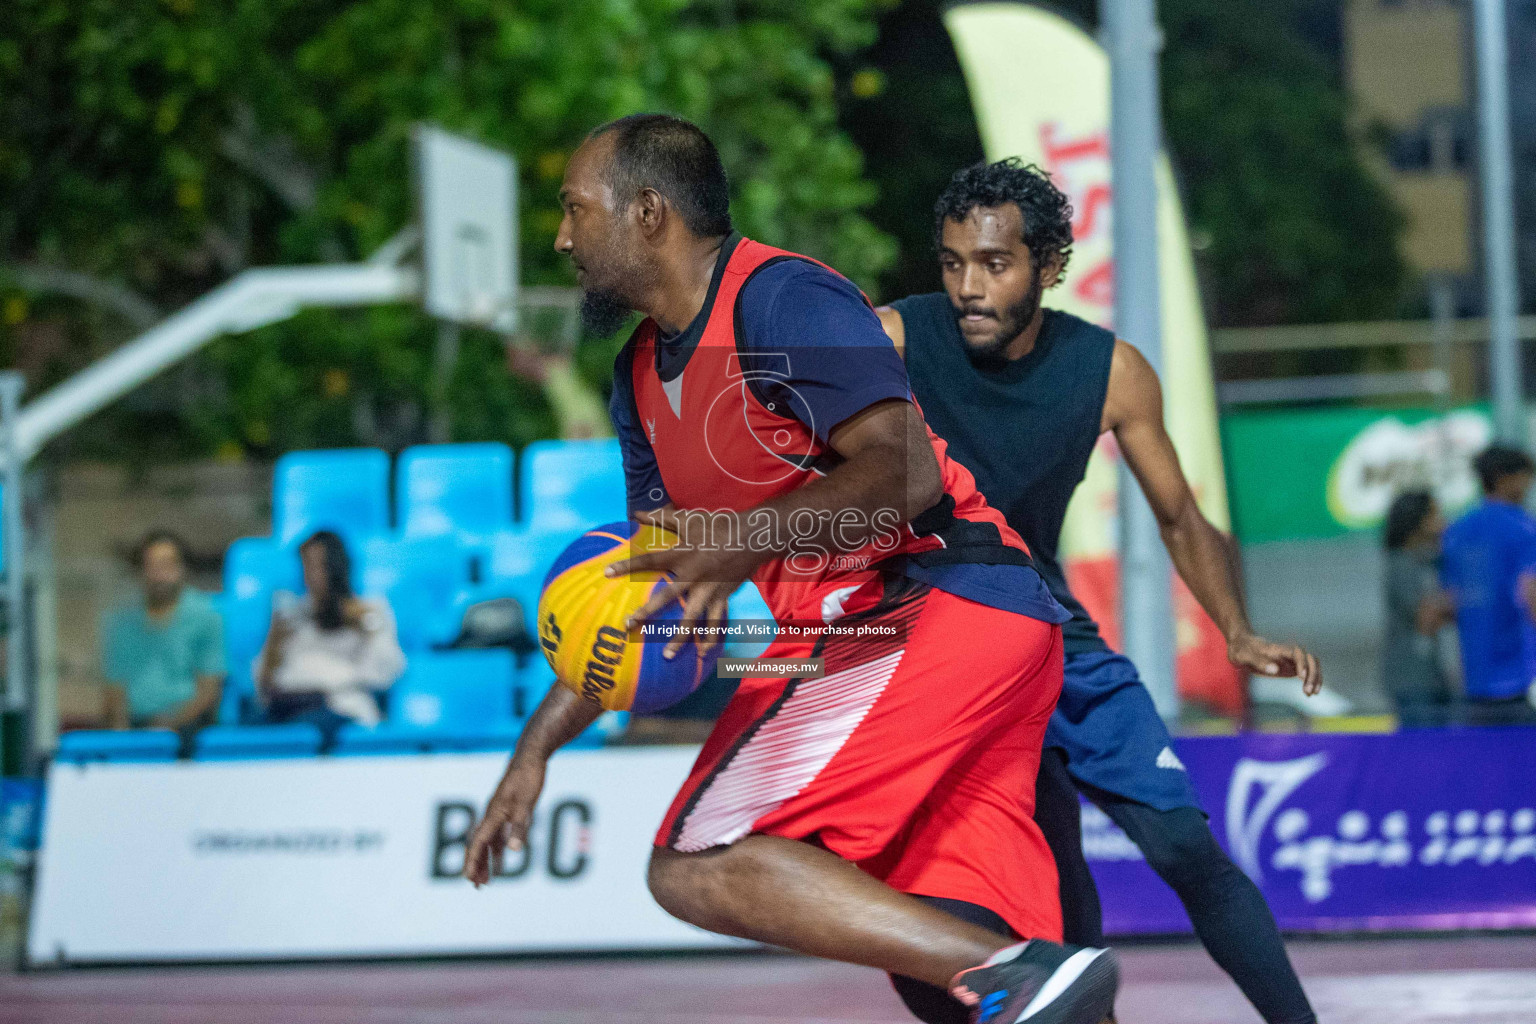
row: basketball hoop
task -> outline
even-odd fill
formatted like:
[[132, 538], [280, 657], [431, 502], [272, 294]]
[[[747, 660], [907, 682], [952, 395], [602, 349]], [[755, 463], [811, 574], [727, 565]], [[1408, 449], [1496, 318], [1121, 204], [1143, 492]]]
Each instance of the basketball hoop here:
[[421, 234], [423, 278], [422, 304], [432, 316], [448, 322], [509, 333], [517, 328], [517, 186], [515, 161], [511, 155], [429, 125], [418, 125], [414, 134], [414, 164]]

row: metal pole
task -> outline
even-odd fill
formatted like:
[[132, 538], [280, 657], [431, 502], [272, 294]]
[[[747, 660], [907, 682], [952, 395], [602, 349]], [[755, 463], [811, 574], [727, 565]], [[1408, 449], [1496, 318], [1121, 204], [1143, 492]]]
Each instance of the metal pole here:
[[1456, 302], [1452, 281], [1444, 275], [1437, 275], [1429, 281], [1429, 297], [1431, 316], [1431, 334], [1434, 369], [1442, 375], [1447, 385], [1437, 393], [1437, 408], [1442, 414], [1448, 410], [1451, 402], [1453, 389], [1451, 385], [1455, 339]]
[[1525, 432], [1520, 341], [1516, 323], [1520, 302], [1516, 267], [1515, 224], [1508, 74], [1507, 19], [1505, 0], [1475, 0], [1475, 36], [1481, 152], [1481, 182], [1484, 243], [1484, 266], [1490, 333], [1490, 369], [1497, 436], [1508, 443], [1523, 445]]
[[1452, 467], [1448, 417], [1452, 396], [1452, 365], [1454, 346], [1455, 314], [1455, 296], [1451, 280], [1446, 275], [1437, 275], [1429, 281], [1429, 295], [1431, 311], [1434, 369], [1438, 372], [1442, 386], [1436, 393], [1437, 426], [1436, 431], [1436, 445], [1432, 467], [1432, 488], [1438, 492], [1448, 483]]
[[[1162, 371], [1161, 318], [1156, 167], [1161, 148], [1159, 76], [1157, 62], [1163, 38], [1156, 22], [1155, 0], [1100, 0], [1101, 21], [1111, 68], [1111, 158], [1115, 275], [1115, 326], [1119, 335], [1136, 345], [1156, 370]], [[1132, 475], [1122, 466], [1119, 482], [1121, 588], [1121, 609], [1124, 652], [1134, 661], [1162, 716], [1177, 715], [1176, 654], [1170, 563], [1154, 516]]]
[[450, 401], [454, 373], [460, 356], [461, 340], [461, 328], [456, 322], [439, 321], [434, 353], [433, 394], [434, 407], [429, 420], [429, 436], [432, 443], [443, 444], [452, 441], [453, 410]]
[[[24, 382], [24, 376], [18, 371], [0, 371], [0, 422], [4, 429], [4, 453], [3, 502], [3, 533], [7, 637], [4, 699], [0, 706], [5, 712], [24, 712], [27, 706], [28, 627], [25, 594], [24, 457], [16, 427]], [[25, 760], [26, 742], [23, 737], [22, 759]]]

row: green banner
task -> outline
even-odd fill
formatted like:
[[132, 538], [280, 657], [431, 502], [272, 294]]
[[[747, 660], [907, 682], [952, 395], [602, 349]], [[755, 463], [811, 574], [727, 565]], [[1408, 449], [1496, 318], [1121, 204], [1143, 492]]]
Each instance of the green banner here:
[[1221, 422], [1235, 532], [1243, 543], [1330, 537], [1379, 528], [1394, 494], [1412, 486], [1431, 489], [1449, 513], [1473, 502], [1478, 490], [1469, 462], [1492, 438], [1491, 420], [1485, 406], [1454, 409], [1442, 416], [1427, 407], [1390, 410], [1335, 409], [1234, 412], [1224, 415]]

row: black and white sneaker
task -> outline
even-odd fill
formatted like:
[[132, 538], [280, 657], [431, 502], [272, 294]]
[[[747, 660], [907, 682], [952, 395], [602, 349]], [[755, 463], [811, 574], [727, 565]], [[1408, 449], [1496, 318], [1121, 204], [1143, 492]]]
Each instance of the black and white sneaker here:
[[1033, 939], [1001, 950], [980, 966], [959, 973], [951, 984], [951, 995], [970, 1007], [973, 1024], [1100, 1024], [1112, 1011], [1119, 981], [1118, 962], [1111, 950], [1058, 944]]

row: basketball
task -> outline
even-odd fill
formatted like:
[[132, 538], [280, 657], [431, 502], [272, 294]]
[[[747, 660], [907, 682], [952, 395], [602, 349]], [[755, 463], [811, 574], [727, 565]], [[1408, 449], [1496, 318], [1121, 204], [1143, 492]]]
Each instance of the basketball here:
[[[639, 553], [673, 546], [678, 538], [668, 530], [626, 521], [597, 527], [580, 536], [559, 555], [545, 577], [538, 606], [538, 629], [541, 648], [561, 685], [609, 710], [651, 713], [673, 705], [689, 695], [712, 671], [716, 652], [701, 660], [691, 641], [670, 660], [663, 657], [664, 636], [645, 642], [627, 637], [624, 623], [670, 578], [662, 572], [638, 572], [614, 579], [603, 575], [608, 566]], [[676, 601], [648, 620], [657, 624], [680, 621], [683, 613]]]

